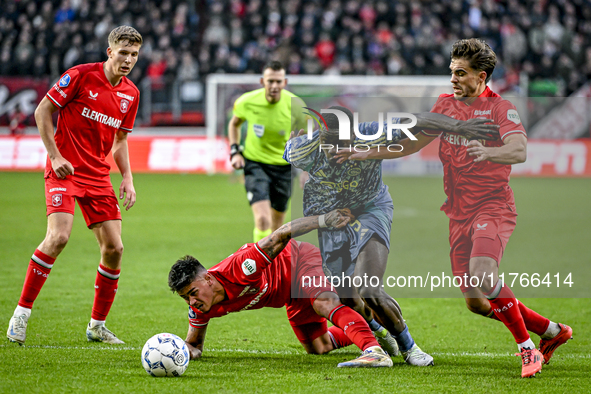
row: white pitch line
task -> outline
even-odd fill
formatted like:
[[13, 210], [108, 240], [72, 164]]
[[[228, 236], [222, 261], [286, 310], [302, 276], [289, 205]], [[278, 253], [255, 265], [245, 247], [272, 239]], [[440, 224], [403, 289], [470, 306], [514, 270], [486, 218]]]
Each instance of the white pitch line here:
[[[128, 351], [139, 351], [143, 348], [126, 346], [125, 347], [107, 346], [66, 346], [44, 345], [24, 345], [23, 348], [42, 349], [73, 350]], [[206, 348], [204, 353], [239, 353], [254, 354], [277, 355], [306, 355], [303, 351], [293, 350], [262, 350], [250, 349], [228, 348]], [[491, 358], [499, 358], [514, 357], [513, 353], [498, 353], [476, 352], [433, 352], [429, 354], [434, 356], [453, 357], [468, 357]], [[559, 358], [576, 359], [591, 359], [591, 354], [559, 354]], [[6, 348], [10, 347], [17, 348], [14, 344], [0, 344], [0, 348]]]

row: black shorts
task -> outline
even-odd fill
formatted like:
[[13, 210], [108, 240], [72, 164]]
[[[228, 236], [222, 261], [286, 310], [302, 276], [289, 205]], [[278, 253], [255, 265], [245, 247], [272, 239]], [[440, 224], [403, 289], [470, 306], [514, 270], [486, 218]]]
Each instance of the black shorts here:
[[291, 165], [271, 165], [257, 162], [245, 159], [244, 173], [245, 177], [245, 186], [247, 193], [247, 197], [251, 205], [256, 202], [260, 201], [269, 200], [272, 208], [279, 212], [286, 212], [288, 202], [291, 195], [291, 180], [292, 178]]

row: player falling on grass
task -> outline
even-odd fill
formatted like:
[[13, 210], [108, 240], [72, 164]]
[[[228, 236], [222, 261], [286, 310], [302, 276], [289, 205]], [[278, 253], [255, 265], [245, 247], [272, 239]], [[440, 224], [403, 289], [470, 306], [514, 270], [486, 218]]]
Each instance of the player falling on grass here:
[[[230, 160], [234, 169], [244, 169], [246, 193], [254, 216], [255, 226], [253, 232], [254, 243], [268, 235], [283, 223], [287, 206], [291, 193], [291, 167], [283, 158], [283, 152], [291, 131], [304, 126], [306, 119], [303, 111], [292, 111], [292, 102], [302, 106], [306, 105], [294, 94], [284, 89], [287, 84], [284, 67], [279, 61], [272, 61], [264, 66], [261, 82], [262, 88], [244, 94], [236, 100], [233, 110], [233, 116], [228, 125], [228, 133], [231, 146]], [[245, 120], [248, 125], [243, 151], [240, 148], [240, 129]], [[292, 118], [292, 112], [298, 115]]]
[[[542, 363], [548, 363], [554, 351], [572, 337], [572, 329], [566, 325], [553, 322], [535, 312], [516, 299], [506, 282], [503, 286], [498, 276], [498, 267], [503, 253], [516, 224], [516, 211], [513, 193], [508, 183], [512, 165], [526, 161], [526, 132], [514, 106], [487, 87], [497, 60], [495, 53], [485, 42], [477, 39], [462, 39], [453, 44], [451, 55], [451, 81], [454, 94], [442, 94], [431, 111], [466, 120], [486, 117], [491, 118], [500, 126], [500, 138], [493, 141], [470, 140], [445, 132], [441, 135], [439, 153], [444, 169], [444, 187], [447, 199], [441, 208], [450, 219], [450, 255], [453, 274], [457, 276], [465, 275], [486, 278], [479, 288], [461, 286], [468, 309], [473, 312], [503, 322], [515, 338], [522, 360], [522, 377], [531, 377], [541, 371]], [[382, 159], [401, 157], [418, 151], [439, 136], [439, 132], [422, 131], [416, 141], [405, 140], [399, 143], [405, 147], [401, 153], [380, 152], [354, 153], [349, 159], [377, 158]], [[528, 330], [540, 336], [539, 351], [535, 346], [530, 337]], [[341, 155], [341, 159], [348, 157], [346, 153]]]
[[[257, 243], [245, 245], [218, 264], [207, 270], [193, 256], [187, 256], [177, 261], [171, 268], [168, 281], [170, 289], [184, 299], [189, 305], [189, 329], [186, 340], [192, 359], [201, 357], [209, 319], [223, 316], [229, 313], [268, 307], [279, 308], [286, 306], [287, 315], [294, 332], [306, 351], [311, 354], [324, 354], [339, 347], [339, 342], [355, 343], [364, 353], [358, 358], [348, 362], [340, 363], [338, 367], [389, 367], [393, 365], [392, 361], [380, 347], [364, 319], [352, 309], [342, 304], [337, 296], [325, 282], [320, 253], [314, 245], [290, 239], [317, 229], [322, 224], [336, 228], [344, 227], [350, 220], [350, 210], [335, 210], [323, 215], [297, 219], [284, 225]], [[327, 329], [327, 319], [335, 325]]]
[[[108, 37], [107, 62], [78, 65], [66, 71], [42, 100], [35, 112], [35, 119], [48, 154], [45, 175], [45, 188], [48, 224], [46, 237], [35, 251], [30, 261], [20, 299], [7, 331], [8, 340], [25, 343], [27, 325], [33, 304], [52, 269], [55, 260], [67, 244], [73, 225], [75, 201], [77, 201], [87, 225], [93, 232], [99, 244], [101, 256], [95, 283], [95, 294], [91, 317], [86, 333], [88, 340], [116, 344], [124, 343], [105, 327], [105, 321], [115, 297], [118, 285], [123, 247], [121, 236], [121, 213], [109, 176], [110, 167], [105, 158], [110, 151], [123, 177], [118, 196], [127, 210], [133, 206], [136, 200], [128, 154], [127, 134], [132, 131], [139, 103], [139, 91], [127, 77], [136, 63], [142, 42], [142, 36], [132, 27], [121, 26], [112, 30]], [[55, 136], [51, 114], [58, 110], [59, 114]]]
[[[383, 126], [383, 134], [378, 134], [379, 122], [360, 123], [357, 128], [362, 135], [376, 135], [375, 139], [367, 141], [353, 135], [353, 114], [345, 107], [330, 107], [341, 112], [349, 118], [349, 140], [339, 140], [339, 120], [334, 113], [323, 114], [327, 126], [314, 132], [313, 136], [301, 135], [290, 140], [286, 146], [284, 158], [293, 165], [309, 173], [309, 179], [304, 188], [304, 216], [319, 215], [334, 209], [350, 208], [357, 220], [340, 229], [320, 228], [318, 236], [325, 274], [334, 277], [379, 277], [380, 284], [372, 286], [365, 280], [358, 289], [341, 287], [337, 290], [343, 302], [353, 307], [365, 317], [381, 345], [392, 355], [397, 355], [400, 348], [406, 362], [412, 365], [421, 366], [433, 365], [433, 358], [416, 345], [403, 318], [398, 303], [383, 290], [383, 278], [386, 269], [390, 243], [390, 234], [393, 217], [393, 204], [387, 186], [382, 182], [381, 160], [362, 162], [349, 161], [342, 164], [337, 163], [334, 157], [336, 148], [346, 149], [352, 146], [385, 145], [397, 142], [404, 135], [399, 128], [393, 132], [393, 140], [387, 141], [387, 121]], [[464, 134], [494, 132], [497, 126], [486, 125], [484, 120], [461, 122], [439, 114], [415, 114], [418, 122], [411, 132], [417, 132], [423, 128], [433, 129], [443, 127], [448, 130]], [[395, 119], [394, 123], [399, 123], [400, 119]], [[366, 309], [365, 305], [371, 309], [372, 313]]]

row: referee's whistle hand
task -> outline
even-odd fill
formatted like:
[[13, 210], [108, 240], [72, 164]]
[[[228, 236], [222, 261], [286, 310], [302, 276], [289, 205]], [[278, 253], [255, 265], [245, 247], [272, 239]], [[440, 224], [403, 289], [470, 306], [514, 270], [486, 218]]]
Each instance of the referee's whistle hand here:
[[231, 164], [234, 169], [240, 169], [244, 168], [245, 162], [243, 156], [240, 154], [235, 154], [231, 159]]

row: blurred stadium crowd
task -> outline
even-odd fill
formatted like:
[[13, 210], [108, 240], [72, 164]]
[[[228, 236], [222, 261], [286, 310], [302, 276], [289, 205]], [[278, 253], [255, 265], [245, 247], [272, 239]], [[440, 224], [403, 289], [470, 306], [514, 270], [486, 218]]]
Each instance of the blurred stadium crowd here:
[[130, 78], [137, 83], [148, 77], [156, 85], [176, 80], [196, 80], [211, 72], [257, 73], [271, 57], [287, 64], [288, 74], [397, 75], [433, 75], [448, 74], [449, 50], [453, 41], [466, 37], [483, 37], [500, 56], [501, 61], [493, 76], [498, 91], [518, 88], [520, 72], [529, 77], [529, 81], [550, 81], [556, 85], [555, 95], [569, 95], [591, 77], [591, 1], [587, 0], [498, 0], [387, 1], [333, 0], [310, 1], [298, 0], [190, 0], [186, 1], [158, 0], [2, 0], [0, 4], [0, 76], [49, 76], [53, 80], [69, 67], [77, 64], [105, 60], [106, 35], [115, 26], [125, 24], [134, 26], [145, 38], [139, 61]]

